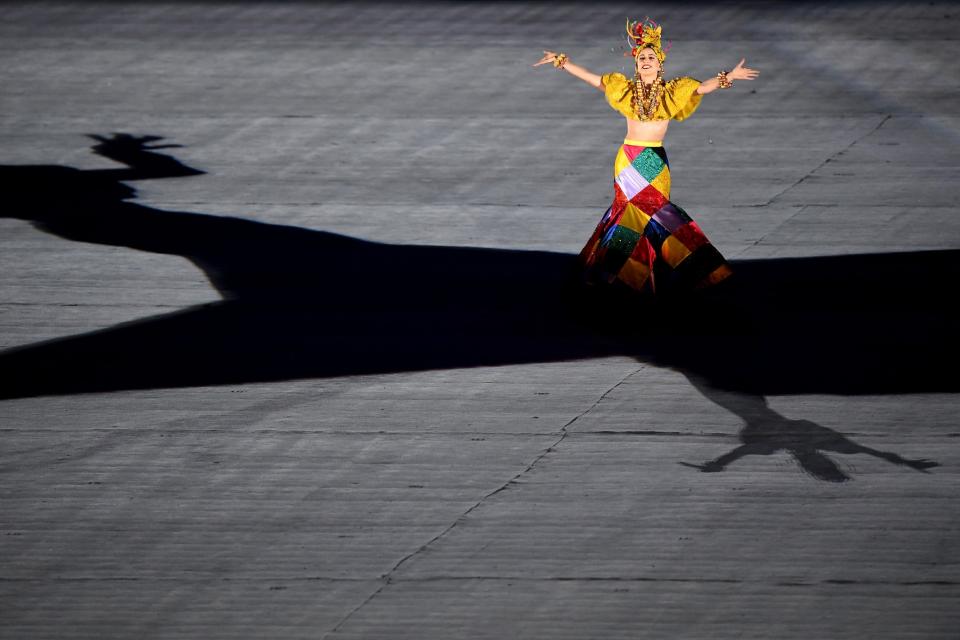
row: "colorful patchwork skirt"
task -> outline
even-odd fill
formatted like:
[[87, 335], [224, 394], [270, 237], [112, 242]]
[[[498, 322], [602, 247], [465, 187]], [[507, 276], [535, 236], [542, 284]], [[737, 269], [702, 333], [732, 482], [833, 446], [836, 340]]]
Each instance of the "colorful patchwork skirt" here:
[[671, 181], [667, 157], [661, 143], [626, 140], [617, 153], [614, 170], [614, 201], [602, 218], [580, 255], [587, 283], [608, 285], [645, 294], [669, 295], [686, 292], [719, 282], [732, 273], [723, 257], [711, 244], [700, 228], [684, 211], [669, 200]]

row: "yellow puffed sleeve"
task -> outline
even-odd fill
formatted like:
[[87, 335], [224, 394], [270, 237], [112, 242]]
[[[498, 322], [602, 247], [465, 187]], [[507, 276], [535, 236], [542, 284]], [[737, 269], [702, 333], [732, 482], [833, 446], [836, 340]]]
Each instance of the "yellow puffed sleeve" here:
[[602, 74], [601, 81], [604, 86], [605, 97], [609, 105], [615, 110], [619, 112], [626, 117], [636, 119], [636, 117], [632, 110], [631, 99], [631, 87], [625, 76], [621, 73], [615, 73]]
[[[663, 93], [660, 98], [652, 120], [683, 120], [692, 115], [701, 102], [701, 95], [695, 93], [701, 82], [691, 77], [678, 77], [665, 83]], [[609, 105], [630, 120], [640, 120], [632, 107], [632, 84], [622, 73], [609, 73], [600, 77], [604, 87], [605, 97]]]
[[692, 115], [700, 104], [702, 96], [696, 92], [701, 82], [691, 77], [677, 77], [665, 84], [664, 94], [661, 100], [661, 106], [667, 118], [681, 121]]

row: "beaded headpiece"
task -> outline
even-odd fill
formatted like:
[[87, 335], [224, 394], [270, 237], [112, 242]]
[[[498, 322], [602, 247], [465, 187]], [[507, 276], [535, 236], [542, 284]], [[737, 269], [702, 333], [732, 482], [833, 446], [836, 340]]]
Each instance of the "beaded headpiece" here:
[[631, 54], [635, 59], [644, 48], [651, 48], [662, 64], [670, 47], [670, 42], [664, 49], [661, 45], [662, 26], [653, 21], [648, 16], [642, 21], [631, 21], [627, 18], [626, 30], [631, 48]]

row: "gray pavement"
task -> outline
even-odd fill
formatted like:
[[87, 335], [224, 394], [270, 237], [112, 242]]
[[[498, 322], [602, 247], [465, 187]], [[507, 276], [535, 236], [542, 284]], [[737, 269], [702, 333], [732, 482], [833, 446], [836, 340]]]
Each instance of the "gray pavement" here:
[[[0, 638], [955, 638], [960, 621], [957, 388], [955, 324], [942, 307], [956, 292], [960, 142], [959, 5], [942, 3], [664, 5], [517, 3], [397, 3], [4, 3], [0, 35], [0, 153], [6, 193], [18, 194], [0, 219], [0, 430]], [[769, 276], [769, 314], [787, 334], [754, 342], [733, 331], [685, 347], [652, 326], [642, 354], [563, 325], [532, 336], [550, 314], [556, 266], [581, 247], [609, 202], [611, 161], [624, 125], [596, 91], [550, 68], [530, 68], [543, 48], [559, 49], [597, 73], [621, 69], [621, 23], [652, 11], [673, 43], [666, 74], [706, 77], [744, 57], [762, 77], [706, 99], [695, 117], [669, 130], [673, 195], [742, 273]], [[137, 199], [120, 205], [89, 179], [124, 166], [92, 152], [90, 134], [161, 135], [162, 153], [203, 174], [128, 181]], [[287, 289], [329, 296], [330, 315], [310, 333], [311, 315], [263, 315]], [[102, 203], [113, 218], [100, 236], [76, 220], [36, 226], [51, 209], [87, 211]], [[321, 285], [239, 279], [283, 261], [286, 278], [315, 257]], [[401, 300], [420, 295], [432, 312]], [[446, 277], [461, 289], [430, 287]]]

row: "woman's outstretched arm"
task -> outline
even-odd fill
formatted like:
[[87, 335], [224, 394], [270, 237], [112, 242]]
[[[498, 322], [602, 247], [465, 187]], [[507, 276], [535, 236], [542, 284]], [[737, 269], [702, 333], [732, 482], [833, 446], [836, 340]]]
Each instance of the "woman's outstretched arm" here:
[[593, 73], [580, 66], [573, 63], [564, 55], [549, 51], [544, 51], [544, 55], [541, 60], [531, 66], [536, 67], [548, 63], [553, 63], [561, 56], [560, 68], [597, 89], [604, 90], [601, 80], [601, 76]]
[[[731, 83], [736, 80], [753, 80], [759, 75], [759, 71], [744, 67], [745, 59], [742, 59], [733, 70], [726, 73], [726, 78]], [[699, 84], [697, 93], [703, 95], [720, 88], [720, 81], [718, 77], [713, 77]]]

